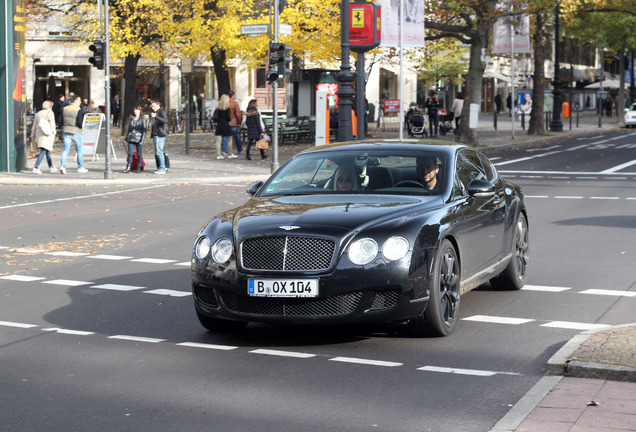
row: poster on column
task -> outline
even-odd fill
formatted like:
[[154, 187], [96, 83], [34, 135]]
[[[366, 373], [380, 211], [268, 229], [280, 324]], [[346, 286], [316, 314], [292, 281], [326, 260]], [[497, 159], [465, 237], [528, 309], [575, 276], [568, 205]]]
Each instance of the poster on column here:
[[104, 115], [100, 113], [87, 113], [84, 117], [83, 121], [82, 136], [82, 149], [84, 156], [88, 156], [95, 155], [97, 151], [97, 146], [99, 142], [100, 134], [104, 117]]
[[381, 28], [381, 47], [400, 47], [400, 2], [403, 2], [404, 18], [402, 21], [404, 25], [403, 42], [404, 47], [425, 47], [424, 21], [425, 19], [424, 10], [424, 0], [379, 0], [382, 7]]

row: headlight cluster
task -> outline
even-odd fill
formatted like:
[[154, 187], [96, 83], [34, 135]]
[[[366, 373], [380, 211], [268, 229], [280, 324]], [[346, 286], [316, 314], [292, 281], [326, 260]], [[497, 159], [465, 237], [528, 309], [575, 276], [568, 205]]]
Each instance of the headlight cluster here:
[[204, 258], [210, 253], [215, 262], [222, 264], [228, 261], [233, 251], [233, 247], [232, 242], [226, 237], [219, 238], [212, 246], [209, 238], [206, 236], [201, 236], [195, 244], [195, 255], [200, 259]]
[[[379, 250], [377, 242], [370, 238], [364, 238], [354, 242], [350, 245], [348, 253], [350, 261], [357, 265], [365, 265], [371, 262], [377, 255]], [[403, 237], [398, 236], [394, 236], [385, 241], [382, 247], [382, 254], [388, 259], [392, 261], [399, 260], [406, 256], [410, 246], [408, 240]]]

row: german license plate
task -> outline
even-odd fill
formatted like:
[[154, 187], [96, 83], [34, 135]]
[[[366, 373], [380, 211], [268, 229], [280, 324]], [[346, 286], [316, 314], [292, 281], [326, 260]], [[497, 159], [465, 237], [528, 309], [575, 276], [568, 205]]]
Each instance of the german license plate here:
[[314, 297], [318, 296], [318, 279], [248, 279], [248, 295], [252, 296], [269, 297]]

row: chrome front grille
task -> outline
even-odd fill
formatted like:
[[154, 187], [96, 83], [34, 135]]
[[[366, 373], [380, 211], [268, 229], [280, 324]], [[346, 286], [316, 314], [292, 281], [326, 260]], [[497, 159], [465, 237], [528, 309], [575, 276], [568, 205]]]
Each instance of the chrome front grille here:
[[241, 243], [241, 263], [243, 268], [251, 270], [303, 271], [310, 270], [327, 270], [331, 265], [335, 251], [335, 242], [329, 239], [300, 236], [277, 236], [273, 237], [263, 237], [249, 238]]
[[257, 315], [291, 317], [313, 317], [346, 315], [355, 311], [359, 304], [362, 297], [362, 292], [356, 292], [338, 295], [322, 299], [275, 298], [255, 297], [243, 297], [227, 292], [219, 292], [221, 300], [225, 308], [233, 312], [248, 315]]

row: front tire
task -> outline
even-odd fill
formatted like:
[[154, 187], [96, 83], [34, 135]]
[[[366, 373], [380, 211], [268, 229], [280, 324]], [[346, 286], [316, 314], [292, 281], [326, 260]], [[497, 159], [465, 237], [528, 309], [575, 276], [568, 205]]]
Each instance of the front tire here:
[[498, 290], [520, 290], [525, 284], [529, 259], [529, 233], [527, 220], [525, 214], [521, 212], [516, 224], [513, 255], [509, 263], [502, 273], [490, 280], [492, 287]]
[[460, 266], [455, 249], [451, 242], [444, 239], [435, 255], [429, 300], [425, 311], [419, 316], [411, 319], [408, 323], [410, 332], [415, 336], [448, 336], [453, 332], [459, 315], [460, 303]]

